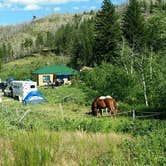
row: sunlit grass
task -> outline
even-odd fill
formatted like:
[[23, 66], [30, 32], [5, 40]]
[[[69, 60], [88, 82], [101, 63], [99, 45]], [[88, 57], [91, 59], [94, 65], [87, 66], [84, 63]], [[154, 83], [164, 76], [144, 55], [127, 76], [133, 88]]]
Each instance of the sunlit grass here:
[[[39, 130], [34, 132], [18, 132], [10, 137], [12, 141], [6, 141], [5, 146], [3, 143], [3, 149], [7, 148], [9, 150], [5, 153], [9, 156], [5, 160], [5, 155], [1, 155], [6, 163], [12, 163], [12, 165], [54, 165], [88, 165], [94, 162], [98, 162], [98, 164], [118, 163], [115, 157], [119, 154], [118, 146], [125, 140], [131, 140], [132, 138], [126, 135], [120, 135], [113, 133], [110, 134], [108, 133], [103, 134], [99, 133], [94, 134], [92, 133], [87, 133], [82, 131], [70, 132], [51, 132]], [[101, 156], [103, 160], [98, 160]], [[110, 160], [104, 161], [105, 158]]]
[[[37, 105], [24, 105], [18, 101], [11, 98], [4, 97], [2, 98], [3, 104], [0, 108], [0, 165], [28, 166], [39, 165], [59, 165], [63, 166], [86, 165], [135, 165], [161, 165], [165, 164], [164, 151], [166, 143], [165, 134], [165, 122], [157, 120], [137, 120], [133, 121], [132, 118], [120, 117], [115, 118], [105, 117], [96, 118], [85, 113], [90, 112], [90, 104], [86, 102], [86, 93], [77, 87], [69, 86], [62, 86], [54, 89], [50, 88], [46, 89], [42, 87], [38, 90], [46, 97], [47, 102]], [[30, 111], [20, 123], [20, 119], [28, 109]]]

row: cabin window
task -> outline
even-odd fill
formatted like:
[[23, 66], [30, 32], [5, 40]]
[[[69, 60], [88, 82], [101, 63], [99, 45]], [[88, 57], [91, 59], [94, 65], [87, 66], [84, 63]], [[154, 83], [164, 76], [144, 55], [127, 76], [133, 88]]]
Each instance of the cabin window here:
[[45, 83], [50, 81], [50, 76], [48, 75], [43, 75], [43, 82]]

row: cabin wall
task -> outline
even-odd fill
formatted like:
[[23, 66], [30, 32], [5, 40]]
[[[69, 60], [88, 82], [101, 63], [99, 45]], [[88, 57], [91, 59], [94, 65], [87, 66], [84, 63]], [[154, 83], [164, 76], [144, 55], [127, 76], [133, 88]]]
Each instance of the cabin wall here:
[[[48, 81], [51, 80], [49, 81], [53, 82], [54, 76], [53, 74], [39, 74], [37, 80], [38, 86], [42, 86], [47, 85]], [[48, 78], [49, 78], [49, 80], [45, 79]]]

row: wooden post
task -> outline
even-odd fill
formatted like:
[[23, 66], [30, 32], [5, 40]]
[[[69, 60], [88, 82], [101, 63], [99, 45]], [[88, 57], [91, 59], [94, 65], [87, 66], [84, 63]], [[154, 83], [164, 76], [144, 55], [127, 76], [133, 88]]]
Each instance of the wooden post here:
[[60, 103], [59, 106], [61, 111], [62, 119], [64, 118], [63, 111], [62, 103]]
[[18, 109], [19, 108], [16, 108], [16, 112], [17, 118], [19, 116]]
[[2, 104], [2, 90], [0, 90], [0, 104]]
[[133, 110], [133, 115], [132, 113], [133, 119], [134, 121], [136, 116], [135, 115], [135, 110]]
[[19, 122], [20, 123], [26, 116], [31, 110], [26, 110], [26, 111], [20, 119]]

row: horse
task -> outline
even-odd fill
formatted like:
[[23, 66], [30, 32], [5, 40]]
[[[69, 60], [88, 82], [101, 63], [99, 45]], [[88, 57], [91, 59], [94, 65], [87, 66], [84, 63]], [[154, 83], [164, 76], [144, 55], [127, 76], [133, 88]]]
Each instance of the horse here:
[[110, 117], [113, 113], [114, 117], [119, 110], [118, 109], [117, 102], [110, 96], [99, 96], [101, 97], [96, 97], [92, 103], [91, 107], [92, 113], [93, 115], [98, 117], [98, 113], [100, 113], [101, 116], [103, 112], [102, 113], [102, 109], [108, 109], [110, 114]]

